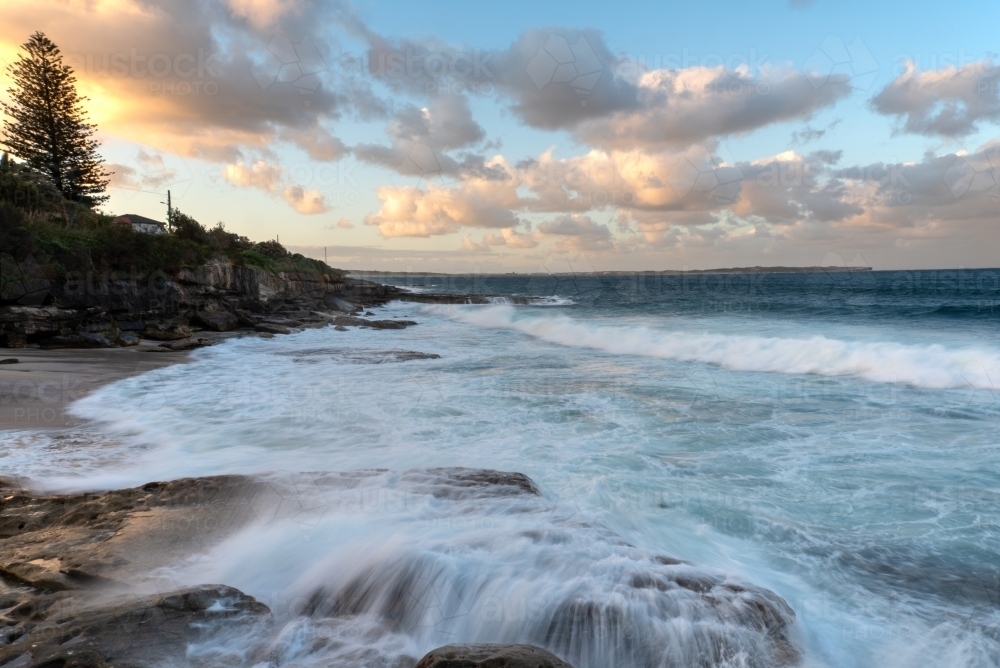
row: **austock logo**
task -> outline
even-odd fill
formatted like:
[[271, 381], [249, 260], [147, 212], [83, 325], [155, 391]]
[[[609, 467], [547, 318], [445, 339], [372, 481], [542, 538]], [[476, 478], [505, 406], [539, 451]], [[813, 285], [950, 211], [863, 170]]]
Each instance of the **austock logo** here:
[[[307, 36], [295, 45], [286, 35], [275, 35], [266, 48], [260, 61], [253, 66], [252, 73], [259, 86], [266, 91], [277, 83], [290, 83], [301, 95], [314, 95], [322, 84], [322, 73], [328, 69], [319, 50]], [[307, 99], [304, 104], [310, 105]]]
[[51, 282], [45, 275], [43, 268], [29, 255], [19, 264], [10, 254], [0, 253], [0, 300], [8, 303], [13, 302], [23, 306], [40, 306], [48, 295], [51, 288]]
[[581, 36], [573, 45], [562, 35], [552, 34], [529, 62], [526, 69], [529, 76], [539, 90], [553, 84], [566, 84], [580, 95], [580, 106], [586, 106], [586, 96], [593, 91], [605, 69], [603, 65], [585, 38]]

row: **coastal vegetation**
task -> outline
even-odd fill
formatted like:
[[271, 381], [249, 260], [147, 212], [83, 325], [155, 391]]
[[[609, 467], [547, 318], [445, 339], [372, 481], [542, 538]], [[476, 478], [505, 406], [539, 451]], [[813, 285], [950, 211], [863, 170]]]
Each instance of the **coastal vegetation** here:
[[2, 273], [17, 271], [17, 265], [29, 258], [49, 280], [60, 282], [71, 272], [173, 273], [186, 268], [194, 268], [213, 260], [276, 272], [340, 274], [324, 263], [287, 250], [275, 240], [256, 242], [226, 229], [222, 221], [208, 228], [189, 214], [170, 208], [166, 233], [149, 234], [115, 222], [113, 216], [97, 208], [106, 202], [109, 174], [103, 170], [97, 142], [91, 137], [97, 126], [87, 123], [71, 68], [63, 63], [58, 49], [43, 33], [35, 33], [24, 45], [20, 59], [7, 68], [15, 84], [8, 91], [11, 102], [2, 104], [5, 116], [0, 144], [5, 150], [0, 159], [0, 248], [4, 257]]

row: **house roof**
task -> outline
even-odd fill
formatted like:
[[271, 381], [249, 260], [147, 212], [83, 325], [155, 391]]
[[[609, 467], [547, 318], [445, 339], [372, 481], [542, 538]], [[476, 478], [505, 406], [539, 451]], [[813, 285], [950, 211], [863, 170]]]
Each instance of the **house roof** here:
[[136, 214], [125, 214], [115, 217], [114, 222], [122, 224], [133, 224], [156, 225], [161, 227], [165, 227], [164, 223]]

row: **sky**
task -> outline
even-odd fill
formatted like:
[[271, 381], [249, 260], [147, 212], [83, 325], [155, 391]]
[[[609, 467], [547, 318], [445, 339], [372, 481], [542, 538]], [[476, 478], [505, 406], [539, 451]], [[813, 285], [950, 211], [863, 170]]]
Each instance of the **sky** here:
[[307, 0], [5, 0], [0, 7], [0, 66], [16, 61], [20, 45], [37, 29], [54, 41], [74, 70], [112, 179], [105, 211], [165, 219], [167, 189], [175, 206], [209, 226], [219, 223], [254, 240], [277, 238], [292, 250], [354, 270], [493, 272], [697, 269], [742, 266], [872, 266], [878, 269], [1000, 267], [1000, 5], [994, 2], [947, 3], [768, 0], [752, 3], [552, 2], [318, 2]]

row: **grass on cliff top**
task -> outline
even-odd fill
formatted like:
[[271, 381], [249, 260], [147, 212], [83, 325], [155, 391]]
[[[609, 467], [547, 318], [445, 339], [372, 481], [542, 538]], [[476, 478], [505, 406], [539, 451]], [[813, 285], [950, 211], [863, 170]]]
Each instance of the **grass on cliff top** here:
[[0, 252], [20, 264], [28, 259], [45, 268], [49, 278], [62, 279], [70, 272], [109, 272], [146, 273], [161, 271], [171, 274], [182, 268], [194, 268], [213, 258], [224, 258], [237, 265], [254, 267], [273, 272], [319, 273], [341, 275], [342, 271], [332, 268], [320, 261], [290, 253], [276, 241], [256, 242], [226, 230], [222, 223], [209, 230], [192, 217], [174, 210], [174, 232], [163, 234], [136, 233], [129, 227], [114, 224], [112, 217], [67, 200], [44, 178], [10, 162], [0, 173]]

